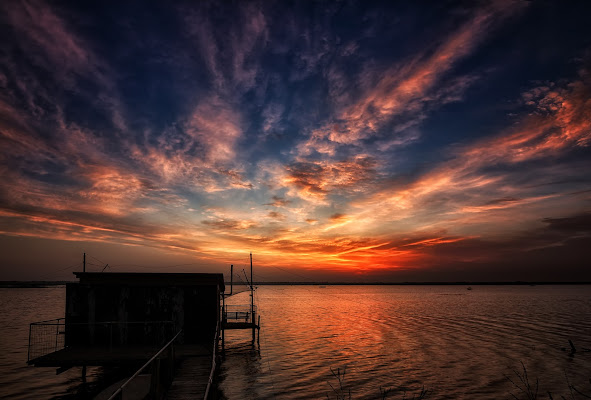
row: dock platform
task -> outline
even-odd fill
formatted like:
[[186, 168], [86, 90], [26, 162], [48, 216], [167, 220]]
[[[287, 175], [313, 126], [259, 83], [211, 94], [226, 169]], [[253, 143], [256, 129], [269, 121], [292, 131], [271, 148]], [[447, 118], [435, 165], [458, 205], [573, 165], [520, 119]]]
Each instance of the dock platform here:
[[182, 358], [178, 367], [177, 367], [173, 381], [166, 394], [165, 399], [170, 400], [204, 399], [206, 393], [209, 377], [212, 365], [211, 355], [201, 355], [187, 356]]
[[28, 364], [38, 367], [69, 367], [86, 365], [89, 366], [106, 366], [128, 364], [135, 364], [149, 360], [151, 356], [157, 352], [161, 346], [123, 346], [119, 347], [91, 346], [72, 346], [29, 360]]

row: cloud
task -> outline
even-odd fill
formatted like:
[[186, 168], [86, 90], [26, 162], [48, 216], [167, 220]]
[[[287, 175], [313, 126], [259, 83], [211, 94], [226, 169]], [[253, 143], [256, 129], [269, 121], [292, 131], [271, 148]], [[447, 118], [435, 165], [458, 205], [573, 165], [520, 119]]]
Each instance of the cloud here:
[[287, 218], [286, 217], [284, 214], [277, 212], [273, 211], [268, 213], [268, 216], [274, 220], [283, 221]]
[[283, 207], [287, 206], [293, 202], [291, 201], [279, 196], [273, 196], [272, 199], [273, 201], [270, 203], [266, 203], [263, 205], [268, 205], [276, 207]]
[[[568, 201], [562, 193], [550, 193], [541, 186], [534, 187], [537, 183], [549, 186], [568, 177], [586, 180], [578, 168], [568, 165], [577, 162], [560, 159], [570, 152], [586, 148], [591, 136], [591, 104], [586, 96], [589, 89], [588, 75], [584, 71], [578, 80], [561, 85], [555, 85], [552, 89], [535, 91], [537, 97], [527, 97], [535, 109], [541, 104], [544, 112], [523, 116], [519, 124], [503, 129], [499, 134], [475, 141], [462, 147], [456, 148], [449, 159], [407, 182], [402, 181], [378, 191], [364, 199], [353, 202], [352, 206], [362, 211], [355, 213], [360, 216], [371, 215], [378, 219], [389, 216], [394, 219], [416, 218], [425, 213], [438, 213], [439, 217], [433, 223], [442, 223], [453, 220], [456, 225], [462, 225], [460, 218], [468, 218], [466, 213], [483, 213], [487, 215], [513, 209], [523, 209], [526, 205], [531, 212], [536, 208], [560, 198], [564, 201]], [[510, 225], [510, 217], [503, 224]]]
[[258, 225], [254, 221], [244, 220], [203, 220], [201, 223], [216, 230], [222, 231], [247, 230]]
[[201, 102], [192, 113], [186, 125], [186, 133], [194, 140], [198, 146], [194, 151], [202, 151], [202, 154], [197, 154], [196, 156], [212, 163], [230, 161], [235, 155], [235, 151], [234, 147], [242, 132], [240, 128], [240, 116], [230, 108], [229, 105], [217, 98], [213, 98], [206, 102]]
[[562, 218], [545, 218], [541, 221], [547, 224], [548, 229], [555, 231], [568, 232], [579, 232], [584, 233], [591, 234], [591, 214], [586, 213]]
[[[481, 66], [490, 64], [490, 48], [506, 56], [495, 42], [482, 46], [493, 31], [526, 6], [521, 2], [493, 2], [447, 13], [426, 33], [409, 36], [398, 46], [404, 27], [389, 20], [383, 26], [374, 19], [376, 7], [362, 3], [288, 8], [281, 3], [199, 4], [172, 10], [166, 27], [143, 28], [142, 15], [118, 15], [111, 34], [93, 28], [98, 21], [83, 9], [30, 1], [2, 7], [0, 30], [9, 39], [0, 44], [0, 188], [1, 234], [142, 245], [191, 254], [210, 260], [250, 249], [267, 258], [262, 264], [358, 273], [410, 273], [423, 267], [435, 271], [439, 263], [455, 273], [471, 263], [484, 268], [506, 256], [524, 257], [529, 251], [543, 261], [542, 254], [565, 255], [567, 249], [579, 249], [587, 238], [589, 163], [591, 82], [585, 67], [575, 79], [537, 82], [523, 92], [511, 118], [514, 125], [492, 129], [486, 119], [503, 107], [490, 103], [494, 90], [447, 108], [443, 106], [466, 99], [475, 83], [498, 84]], [[424, 21], [424, 14], [411, 11], [408, 25]], [[122, 41], [105, 47], [109, 35], [116, 35]], [[461, 109], [461, 124], [452, 114]], [[522, 85], [527, 77], [512, 75]], [[422, 126], [433, 135], [423, 137]]]
[[523, 119], [517, 127], [512, 128], [498, 136], [478, 142], [471, 148], [465, 150], [465, 157], [475, 164], [491, 164], [497, 162], [518, 163], [550, 156], [555, 156], [577, 147], [587, 147], [591, 140], [591, 103], [589, 99], [591, 83], [591, 74], [585, 69], [581, 69], [578, 79], [562, 86], [555, 85], [551, 87], [538, 87], [526, 92], [527, 105], [533, 108], [533, 113]]
[[335, 213], [330, 216], [330, 220], [335, 222], [340, 221], [347, 220], [347, 216], [345, 214], [339, 213]]
[[25, 1], [4, 7], [7, 16], [13, 28], [19, 32], [32, 46], [27, 48], [31, 57], [43, 57], [42, 61], [38, 58], [38, 62], [44, 62], [48, 61], [55, 66], [59, 66], [62, 70], [55, 73], [65, 74], [62, 76], [67, 79], [67, 73], [71, 72], [83, 74], [103, 76], [99, 69], [100, 63], [83, 42], [69, 31], [64, 22], [54, 11], [50, 6], [40, 1]]
[[[196, 41], [199, 51], [211, 75], [216, 93], [223, 96], [232, 96], [235, 91], [245, 92], [253, 88], [260, 72], [258, 64], [251, 61], [257, 58], [267, 42], [267, 24], [265, 16], [260, 8], [255, 4], [244, 4], [239, 7], [226, 7], [222, 4], [212, 3], [201, 7], [196, 10], [183, 8], [180, 9], [186, 28], [192, 38]], [[216, 13], [228, 13], [234, 19], [230, 25], [218, 26], [212, 22], [209, 16]]]
[[332, 192], [361, 192], [375, 178], [376, 172], [376, 163], [374, 159], [367, 155], [359, 155], [342, 161], [332, 162], [330, 160], [309, 162], [304, 161], [291, 164], [285, 167], [287, 173], [283, 178], [282, 184], [295, 188], [300, 196], [308, 200], [323, 201], [326, 196]]
[[479, 9], [471, 17], [454, 32], [446, 37], [433, 51], [427, 49], [388, 69], [374, 72], [380, 78], [375, 85], [362, 95], [359, 100], [347, 107], [335, 118], [333, 122], [313, 131], [308, 139], [299, 145], [299, 155], [308, 155], [314, 152], [333, 155], [338, 145], [352, 145], [370, 137], [379, 136], [381, 129], [396, 116], [395, 127], [389, 131], [387, 136], [392, 136], [421, 122], [426, 116], [427, 109], [440, 106], [447, 103], [460, 100], [464, 91], [476, 80], [476, 76], [461, 76], [445, 81], [444, 79], [457, 63], [470, 54], [477, 45], [484, 39], [495, 24], [523, 7], [518, 2], [499, 2]]
[[[114, 127], [119, 130], [126, 130], [125, 109], [118, 92], [115, 76], [109, 64], [96, 55], [90, 42], [73, 29], [73, 25], [68, 23], [60, 14], [60, 10], [41, 1], [24, 1], [10, 5], [4, 4], [5, 17], [12, 29], [14, 41], [20, 49], [20, 53], [15, 51], [14, 47], [3, 46], [3, 50], [12, 56], [4, 64], [18, 92], [28, 100], [29, 109], [38, 115], [48, 112], [43, 107], [54, 105], [56, 98], [65, 91], [69, 94], [74, 93], [93, 103], [96, 108], [107, 112]], [[44, 69], [48, 75], [43, 79], [38, 78], [37, 69]], [[63, 106], [57, 105], [62, 113]]]
[[242, 122], [241, 115], [230, 105], [218, 97], [214, 96], [203, 100], [177, 125], [170, 126], [157, 136], [156, 146], [149, 140], [139, 144], [131, 144], [131, 156], [135, 162], [142, 164], [168, 184], [192, 186], [195, 190], [207, 192], [216, 192], [229, 189], [252, 189], [253, 185], [244, 175], [236, 151], [236, 145], [241, 140], [243, 133], [241, 126]]
[[502, 198], [494, 199], [487, 202], [486, 205], [497, 205], [508, 204], [521, 201], [521, 199], [513, 197], [504, 197]]

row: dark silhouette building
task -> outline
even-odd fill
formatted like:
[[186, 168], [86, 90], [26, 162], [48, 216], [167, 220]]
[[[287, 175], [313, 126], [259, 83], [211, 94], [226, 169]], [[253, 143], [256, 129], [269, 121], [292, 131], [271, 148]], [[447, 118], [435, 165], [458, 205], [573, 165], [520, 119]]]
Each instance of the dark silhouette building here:
[[133, 364], [148, 359], [173, 338], [183, 349], [210, 348], [221, 325], [221, 308], [225, 287], [222, 274], [190, 273], [106, 273], [74, 272], [80, 282], [66, 284], [66, 298], [65, 317], [54, 320], [32, 323], [30, 328], [28, 363], [37, 366], [54, 366], [66, 369], [73, 366]]
[[224, 289], [223, 274], [187, 273], [102, 273], [79, 272], [75, 273], [80, 282], [66, 284], [65, 346], [86, 344], [91, 345], [105, 344], [118, 345], [149, 344], [160, 339], [165, 340], [183, 328], [179, 343], [186, 344], [209, 343], [214, 336], [216, 328], [220, 321], [220, 301]]

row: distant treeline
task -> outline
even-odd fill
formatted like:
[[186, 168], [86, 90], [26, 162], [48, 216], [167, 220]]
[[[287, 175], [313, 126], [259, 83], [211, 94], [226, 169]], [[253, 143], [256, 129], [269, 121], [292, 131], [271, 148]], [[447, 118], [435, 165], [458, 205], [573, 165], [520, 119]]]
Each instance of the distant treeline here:
[[[517, 281], [483, 282], [459, 281], [455, 282], [320, 282], [287, 282], [254, 282], [254, 285], [302, 285], [325, 286], [332, 286], [338, 285], [347, 286], [355, 286], [372, 285], [374, 286], [387, 285], [391, 286], [396, 285], [408, 286], [417, 285], [437, 285], [441, 286], [452, 285], [470, 286], [487, 285], [527, 285], [531, 286], [542, 285], [587, 285], [591, 284], [591, 281], [574, 282], [576, 281], [552, 282], [549, 281], [537, 282]], [[230, 285], [230, 281], [224, 284]]]
[[57, 286], [64, 285], [73, 281], [0, 281], [0, 288], [37, 288]]

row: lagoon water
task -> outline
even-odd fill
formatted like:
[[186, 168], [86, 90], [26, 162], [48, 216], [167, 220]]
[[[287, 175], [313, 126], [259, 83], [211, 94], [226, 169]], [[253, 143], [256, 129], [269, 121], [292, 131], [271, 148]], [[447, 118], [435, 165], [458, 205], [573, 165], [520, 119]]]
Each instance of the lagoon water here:
[[[561, 394], [567, 396], [569, 383], [586, 394], [591, 394], [591, 352], [581, 352], [583, 348], [591, 349], [591, 286], [476, 286], [470, 291], [463, 286], [324, 286], [259, 286], [255, 296], [261, 317], [260, 347], [252, 347], [248, 330], [226, 333], [226, 356], [219, 371], [218, 382], [224, 397], [231, 400], [256, 399], [335, 399], [339, 383], [330, 371], [346, 371], [342, 384], [347, 397], [350, 389], [352, 399], [381, 399], [380, 388], [390, 388], [387, 399], [411, 398], [423, 387], [429, 391], [427, 399], [505, 399], [524, 396], [509, 378], [517, 384], [519, 379], [515, 373], [525, 366], [532, 386], [538, 379], [540, 398], [548, 398], [547, 391], [551, 391], [556, 399]], [[28, 331], [29, 322], [64, 316], [65, 287], [33, 289], [0, 289], [0, 398], [66, 398], [74, 396], [80, 386], [80, 371], [74, 369], [56, 377], [54, 369], [26, 367]], [[246, 291], [227, 300], [231, 304], [249, 304], [249, 296]], [[92, 369], [89, 377], [92, 382], [101, 379], [101, 369]], [[580, 349], [574, 356], [569, 355], [568, 338]]]

